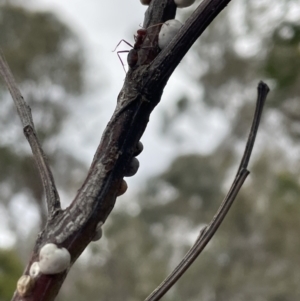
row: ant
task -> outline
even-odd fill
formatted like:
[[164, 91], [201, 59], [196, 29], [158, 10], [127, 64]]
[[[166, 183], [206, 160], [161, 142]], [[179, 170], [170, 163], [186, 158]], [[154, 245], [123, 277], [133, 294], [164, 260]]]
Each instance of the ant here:
[[135, 41], [134, 45], [131, 45], [130, 43], [123, 39], [119, 42], [113, 51], [114, 52], [122, 42], [126, 43], [128, 45], [133, 48], [130, 50], [122, 50], [117, 52], [117, 54], [122, 64], [124, 70], [126, 74], [126, 72], [124, 64], [120, 56], [120, 53], [128, 53], [127, 60], [127, 62], [130, 68], [133, 68], [138, 62], [139, 57], [138, 56], [138, 51], [141, 49], [147, 48], [151, 48], [153, 46], [145, 47], [141, 47], [144, 42], [146, 38], [148, 29], [155, 26], [161, 25], [164, 23], [157, 23], [159, 24], [152, 25], [145, 29], [145, 28], [138, 29], [136, 35], [134, 35], [134, 41]]

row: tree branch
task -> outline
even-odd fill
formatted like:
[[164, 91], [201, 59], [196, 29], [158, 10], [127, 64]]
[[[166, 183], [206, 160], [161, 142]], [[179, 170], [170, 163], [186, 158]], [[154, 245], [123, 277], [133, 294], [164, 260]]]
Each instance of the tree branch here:
[[22, 123], [23, 127], [24, 134], [28, 141], [30, 145], [41, 179], [44, 188], [46, 199], [48, 211], [48, 218], [51, 218], [60, 208], [60, 201], [59, 197], [51, 170], [46, 157], [39, 141], [35, 130], [30, 107], [26, 103], [20, 91], [17, 86], [14, 78], [11, 72], [9, 67], [6, 62], [3, 55], [0, 49], [0, 72], [7, 86], [14, 101], [17, 111]]
[[157, 78], [157, 82], [164, 85], [177, 66], [190, 48], [214, 19], [227, 5], [232, 0], [205, 0], [200, 3], [198, 7], [186, 21], [176, 36], [166, 48], [161, 51], [150, 66], [151, 72], [152, 73], [151, 79]]
[[[191, 46], [209, 24], [231, 0], [204, 0], [185, 24], [170, 44], [161, 53], [157, 45], [157, 38], [160, 26], [149, 27], [149, 32], [152, 36], [151, 47], [146, 47], [147, 40], [138, 51], [139, 63], [127, 73], [123, 88], [119, 94], [115, 111], [104, 132], [85, 181], [69, 207], [62, 211], [58, 211], [56, 215], [51, 218], [37, 240], [27, 267], [23, 275], [28, 275], [32, 263], [39, 260], [39, 252], [42, 246], [48, 243], [53, 243], [68, 250], [71, 256], [72, 265], [94, 237], [99, 224], [104, 224], [113, 207], [122, 185], [127, 166], [131, 162], [140, 139], [148, 123], [151, 112], [159, 102], [168, 79], [180, 61]], [[57, 294], [68, 272], [67, 271], [49, 276], [42, 274], [37, 278], [28, 296], [23, 297], [16, 293], [13, 300], [40, 301], [52, 301]], [[148, 27], [175, 18], [176, 8], [174, 0], [152, 0], [145, 15], [144, 26]], [[30, 129], [28, 137], [34, 139], [32, 120], [28, 112], [28, 107], [25, 105], [21, 112], [26, 112], [25, 125]], [[24, 101], [14, 85], [9, 84], [14, 99]], [[53, 182], [46, 184], [52, 186]]]
[[258, 86], [258, 96], [256, 104], [256, 108], [250, 132], [243, 156], [237, 174], [229, 191], [209, 225], [203, 228], [194, 244], [179, 264], [174, 270], [144, 301], [157, 301], [161, 299], [171, 287], [175, 284], [191, 265], [201, 253], [207, 244], [212, 238], [224, 219], [232, 205], [249, 172], [246, 168], [247, 168], [255, 140], [261, 116], [263, 108], [269, 89], [266, 83], [260, 82]]
[[247, 168], [252, 151], [260, 121], [263, 109], [266, 99], [267, 95], [269, 92], [269, 88], [263, 81], [259, 82], [257, 89], [258, 91], [256, 106], [254, 117], [249, 135], [244, 154], [237, 172], [238, 173], [243, 169]]

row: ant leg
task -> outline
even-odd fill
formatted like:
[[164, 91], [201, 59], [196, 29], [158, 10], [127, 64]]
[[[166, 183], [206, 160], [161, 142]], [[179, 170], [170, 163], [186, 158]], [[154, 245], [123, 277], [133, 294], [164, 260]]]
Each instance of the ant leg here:
[[120, 53], [127, 53], [130, 51], [126, 50], [122, 50], [124, 51], [118, 51], [117, 54], [122, 65], [125, 72], [126, 75], [126, 73], [125, 66], [120, 56]]
[[111, 52], [114, 52], [121, 43], [122, 42], [126, 43], [128, 45], [133, 48], [133, 47], [130, 43], [123, 39], [121, 40], [120, 41], [116, 46], [114, 50]]

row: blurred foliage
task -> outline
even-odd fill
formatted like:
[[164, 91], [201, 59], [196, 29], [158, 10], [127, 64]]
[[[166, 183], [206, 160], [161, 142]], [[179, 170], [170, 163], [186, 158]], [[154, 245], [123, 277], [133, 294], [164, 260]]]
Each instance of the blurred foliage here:
[[[210, 156], [203, 156], [194, 154], [179, 157], [172, 163], [170, 167], [165, 173], [149, 182], [147, 186], [147, 197], [143, 202], [143, 217], [150, 223], [156, 223], [165, 219], [174, 217], [189, 216], [189, 223], [199, 224], [199, 219], [204, 220], [216, 210], [216, 202], [220, 201], [221, 195], [221, 191], [220, 182], [222, 178], [222, 171], [217, 171]], [[161, 199], [165, 200], [162, 204], [156, 202]], [[183, 171], [190, 171], [183, 173]]]
[[[33, 113], [39, 137], [43, 140], [48, 139], [59, 132], [63, 121], [67, 113], [66, 101], [70, 95], [77, 95], [83, 91], [83, 87], [82, 66], [83, 66], [82, 49], [77, 38], [66, 25], [60, 22], [53, 14], [41, 12], [40, 13], [28, 11], [21, 7], [2, 4], [0, 7], [0, 24], [1, 28], [0, 37], [0, 44], [3, 52], [18, 83], [20, 84], [23, 95], [33, 109]], [[17, 117], [12, 102], [8, 102], [5, 113], [0, 114], [1, 118], [0, 128], [4, 128], [12, 120], [16, 123]], [[0, 93], [7, 90], [1, 83], [0, 89]]]
[[[7, 163], [0, 167], [2, 172], [0, 178], [0, 182], [5, 182], [10, 178], [14, 178], [15, 180], [12, 184], [11, 188], [14, 193], [18, 193], [18, 192], [26, 187], [34, 193], [36, 199], [41, 199], [43, 193], [43, 189], [41, 185], [40, 180], [34, 165], [34, 161], [32, 156], [23, 156], [12, 153], [8, 147], [0, 147], [0, 155], [1, 159]], [[9, 196], [6, 201], [7, 203], [9, 200]], [[1, 201], [4, 201], [3, 196]]]
[[11, 300], [12, 293], [15, 289], [17, 281], [20, 276], [22, 272], [23, 268], [22, 264], [17, 254], [12, 250], [0, 249], [0, 301], [6, 301]]
[[6, 58], [18, 81], [32, 81], [35, 83], [41, 83], [49, 81], [53, 85], [62, 86], [67, 92], [78, 93], [82, 92], [82, 60], [77, 38], [75, 36], [66, 25], [62, 23], [51, 13], [39, 13], [28, 11], [21, 7], [6, 5], [0, 7], [0, 25], [2, 29], [0, 35], [1, 47]]
[[[300, 66], [299, 60], [300, 56], [300, 50], [299, 46], [300, 40], [300, 25], [294, 23], [288, 22], [284, 22], [275, 29], [272, 38], [273, 47], [271, 48], [267, 57], [265, 69], [267, 74], [272, 78], [276, 78], [277, 88], [278, 90], [282, 90], [290, 88], [299, 82], [299, 74], [298, 70]], [[295, 96], [299, 96], [299, 88], [297, 92], [298, 92]], [[290, 95], [289, 91], [289, 97], [293, 97], [294, 95]]]

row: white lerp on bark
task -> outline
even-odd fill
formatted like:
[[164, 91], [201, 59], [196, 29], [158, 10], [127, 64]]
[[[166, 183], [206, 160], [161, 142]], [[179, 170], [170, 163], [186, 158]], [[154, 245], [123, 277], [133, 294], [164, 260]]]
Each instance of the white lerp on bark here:
[[174, 0], [174, 1], [177, 6], [177, 7], [182, 8], [187, 7], [191, 5], [196, 1], [194, 0]]
[[39, 254], [39, 262], [40, 272], [43, 274], [56, 274], [62, 272], [67, 269], [70, 265], [71, 258], [70, 254], [67, 249], [63, 248], [58, 248], [55, 244], [51, 243], [49, 243], [42, 247]]
[[158, 40], [158, 45], [160, 49], [164, 49], [171, 41], [177, 33], [182, 26], [182, 23], [179, 21], [175, 19], [172, 19], [167, 21], [163, 24], [159, 33]]

